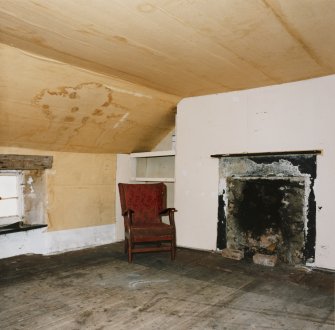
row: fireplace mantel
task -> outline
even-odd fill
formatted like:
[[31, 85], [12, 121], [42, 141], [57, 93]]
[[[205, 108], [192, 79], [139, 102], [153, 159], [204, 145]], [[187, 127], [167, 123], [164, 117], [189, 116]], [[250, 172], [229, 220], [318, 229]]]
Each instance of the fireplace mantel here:
[[297, 151], [286, 151], [268, 152], [242, 153], [219, 154], [214, 154], [210, 156], [214, 158], [241, 157], [246, 157], [265, 156], [270, 156], [281, 155], [285, 156], [290, 155], [302, 155], [306, 154], [311, 155], [315, 155], [322, 154], [322, 150], [301, 150]]

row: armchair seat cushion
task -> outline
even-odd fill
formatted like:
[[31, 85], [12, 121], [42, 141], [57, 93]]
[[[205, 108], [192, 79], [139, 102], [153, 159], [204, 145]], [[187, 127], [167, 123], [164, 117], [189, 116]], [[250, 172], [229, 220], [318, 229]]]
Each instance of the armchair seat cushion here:
[[137, 223], [139, 224], [134, 225], [131, 230], [134, 237], [139, 238], [152, 237], [156, 237], [158, 241], [160, 237], [165, 236], [169, 236], [173, 235], [174, 231], [173, 227], [167, 224], [163, 223], [148, 224], [146, 223], [141, 224]]

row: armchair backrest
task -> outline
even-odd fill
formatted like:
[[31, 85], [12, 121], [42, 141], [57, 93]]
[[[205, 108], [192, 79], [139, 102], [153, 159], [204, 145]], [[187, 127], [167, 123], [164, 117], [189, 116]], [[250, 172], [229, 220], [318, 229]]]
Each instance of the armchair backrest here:
[[133, 224], [140, 223], [160, 223], [161, 221], [159, 214], [162, 210], [166, 208], [166, 186], [164, 183], [146, 184], [129, 184], [119, 183], [118, 185], [119, 189], [122, 213], [127, 209], [131, 209], [134, 211]]

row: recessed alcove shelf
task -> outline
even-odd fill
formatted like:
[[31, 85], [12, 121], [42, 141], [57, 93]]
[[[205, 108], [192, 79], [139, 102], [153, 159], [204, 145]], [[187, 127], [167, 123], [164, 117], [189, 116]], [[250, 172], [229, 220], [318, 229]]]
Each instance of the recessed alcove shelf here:
[[130, 154], [131, 166], [131, 181], [134, 182], [139, 183], [162, 182], [166, 183], [167, 189], [167, 207], [174, 207], [174, 187], [175, 177], [174, 179], [175, 171], [175, 150], [166, 150], [164, 151], [158, 151], [146, 152], [132, 153]]
[[141, 153], [131, 153], [129, 156], [135, 160], [132, 164], [132, 171], [133, 175], [131, 179], [132, 181], [141, 182], [167, 182], [174, 183], [174, 162], [175, 150], [168, 150], [166, 151], [140, 152]]

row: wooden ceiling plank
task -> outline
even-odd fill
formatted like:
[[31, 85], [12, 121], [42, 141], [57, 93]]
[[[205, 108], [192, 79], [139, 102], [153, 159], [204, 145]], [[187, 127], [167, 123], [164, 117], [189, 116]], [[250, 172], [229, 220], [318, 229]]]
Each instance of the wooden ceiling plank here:
[[187, 1], [167, 0], [96, 0], [93, 5], [90, 0], [12, 0], [0, 2], [0, 52], [2, 67], [0, 79], [0, 144], [43, 149], [88, 152], [124, 152], [150, 150], [174, 125], [174, 108], [181, 97], [215, 93], [270, 85], [320, 76], [335, 73], [335, 25], [334, 20], [335, 0], [256, 0], [252, 1], [238, 0]]
[[312, 0], [299, 0], [287, 2], [275, 0], [263, 0], [269, 7], [280, 22], [287, 31], [301, 46], [318, 65], [328, 74], [335, 71], [335, 23], [334, 19], [335, 11], [335, 2], [331, 0], [321, 0], [316, 3]]
[[[104, 58], [101, 50], [96, 56], [96, 47], [91, 47], [91, 54], [90, 59], [94, 58], [101, 63], [105, 63], [108, 61], [111, 63], [117, 63], [118, 67], [131, 69], [135, 75], [147, 75], [146, 80], [152, 81], [158, 77], [157, 73], [153, 73], [151, 79], [148, 75], [153, 71], [155, 67], [162, 67], [163, 73], [168, 73], [172, 70], [178, 70], [185, 78], [191, 74], [191, 77], [182, 82], [182, 86], [202, 81], [211, 85], [217, 84], [225, 90], [245, 88], [245, 86], [236, 86], [235, 80], [241, 82], [240, 75], [246, 73], [246, 68], [241, 67], [241, 63], [235, 64], [230, 60], [221, 55], [218, 51], [212, 52], [208, 51], [209, 47], [205, 44], [202, 51], [199, 52], [198, 43], [187, 41], [195, 38], [190, 33], [195, 34], [190, 30], [185, 37], [179, 39], [179, 44], [184, 44], [184, 46], [179, 48], [179, 54], [168, 49], [165, 53], [173, 53], [179, 61], [173, 60], [171, 61], [171, 57], [164, 61], [160, 60], [150, 59], [142, 54], [127, 50], [124, 45], [120, 48], [126, 50], [120, 53], [114, 44], [112, 51], [107, 51]], [[218, 71], [217, 66], [214, 64], [218, 62], [222, 62], [220, 66], [225, 68], [219, 78], [214, 78]], [[145, 68], [140, 69], [136, 56], [138, 55], [145, 60], [139, 63], [149, 62]], [[168, 20], [164, 19], [165, 14], [161, 17], [159, 16], [155, 24], [162, 25], [163, 22], [168, 21], [165, 25], [170, 23], [170, 17]], [[176, 85], [176, 82], [170, 78], [165, 77], [163, 84]], [[137, 20], [133, 19], [134, 23], [129, 23], [128, 31], [134, 31], [139, 30], [133, 27]], [[57, 44], [56, 48], [60, 48], [65, 43], [62, 38], [58, 38]], [[90, 51], [86, 47], [85, 52], [77, 50], [78, 53], [84, 54], [88, 60]], [[256, 72], [250, 72], [249, 76], [253, 81], [257, 75]], [[193, 67], [198, 62], [198, 70], [204, 71], [197, 74]], [[44, 36], [44, 40], [51, 40], [55, 43], [54, 37], [48, 36]], [[222, 81], [224, 76], [229, 76], [230, 87], [227, 82]], [[137, 25], [142, 24], [143, 20], [142, 13], [137, 15], [141, 20]], [[172, 42], [169, 40], [158, 47], [161, 47], [168, 43], [170, 49]], [[192, 61], [183, 61], [183, 58], [189, 57], [190, 53]], [[127, 64], [120, 63], [120, 60], [127, 59]], [[143, 33], [144, 36], [150, 36], [150, 33]], [[159, 33], [164, 36], [164, 29]], [[157, 31], [157, 26], [152, 27]], [[104, 46], [99, 46], [102, 51]], [[184, 54], [180, 53], [185, 48]], [[71, 44], [73, 38], [69, 38]], [[189, 65], [189, 70], [185, 70]], [[236, 74], [237, 70], [241, 74]], [[175, 44], [174, 48], [179, 47]], [[62, 27], [58, 26], [57, 30]], [[80, 12], [88, 12], [84, 10]], [[178, 81], [182, 80], [179, 77]], [[157, 85], [161, 84], [158, 81]], [[113, 55], [108, 56], [109, 53]], [[211, 62], [213, 64], [211, 69]], [[245, 82], [246, 79], [241, 80]], [[132, 13], [132, 16], [136, 14]], [[146, 44], [144, 47], [148, 47]], [[171, 63], [167, 63], [169, 60]], [[135, 73], [136, 68], [137, 72]]]
[[[206, 35], [210, 38], [233, 52], [237, 56], [243, 55], [241, 59], [260, 69], [263, 72], [278, 82], [282, 82], [312, 76], [318, 76], [324, 74], [320, 67], [314, 63], [295, 41], [288, 35], [283, 27], [268, 12], [267, 8], [259, 1], [241, 1], [227, 2], [222, 1], [218, 2], [222, 7], [221, 10], [213, 6], [204, 15], [205, 5], [194, 8], [193, 11], [186, 11], [184, 7], [180, 6], [173, 6], [176, 2], [172, 2], [173, 14], [179, 15], [202, 34]], [[297, 60], [292, 62], [292, 57]], [[166, 2], [169, 6], [172, 3]], [[228, 2], [231, 6], [226, 6]], [[303, 69], [299, 71], [299, 66]], [[167, 10], [171, 10], [170, 6]]]
[[[2, 45], [1, 49], [2, 59], [5, 64], [3, 74], [0, 79], [1, 92], [3, 96], [0, 111], [0, 145], [14, 146], [53, 150], [69, 150], [83, 152], [128, 152], [135, 151], [142, 136], [147, 136], [146, 130], [154, 131], [157, 136], [146, 142], [146, 148], [152, 148], [174, 125], [174, 107], [179, 98], [130, 83], [114, 80], [108, 77], [88, 72], [82, 71], [77, 68], [59, 63], [45, 61], [29, 56], [14, 48]], [[116, 124], [123, 118], [125, 118], [117, 127]], [[14, 100], [20, 100], [20, 107]], [[16, 73], [21, 76], [18, 82]], [[112, 97], [108, 102], [110, 90]], [[124, 136], [130, 132], [130, 136]], [[5, 72], [10, 71], [11, 75]]]

